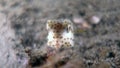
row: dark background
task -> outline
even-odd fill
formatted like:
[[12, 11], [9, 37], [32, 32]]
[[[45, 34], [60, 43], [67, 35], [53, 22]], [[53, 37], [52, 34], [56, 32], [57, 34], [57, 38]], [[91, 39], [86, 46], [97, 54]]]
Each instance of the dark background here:
[[[111, 68], [119, 68], [120, 66], [120, 4], [120, 0], [0, 0], [0, 12], [6, 15], [11, 25], [10, 25], [15, 32], [15, 36], [13, 50], [17, 51], [18, 53], [16, 54], [20, 60], [23, 60], [25, 56], [26, 57], [30, 58], [30, 59], [28, 67], [29, 68], [29, 66], [35, 68], [33, 67], [50, 68]], [[46, 49], [43, 48], [47, 45], [46, 44], [47, 40], [46, 39], [47, 34], [46, 27], [46, 21], [49, 19], [58, 19], [56, 20], [63, 19], [69, 19], [74, 23], [73, 19], [75, 18], [73, 17], [79, 16], [83, 18], [86, 18], [93, 15], [97, 15], [101, 17], [101, 19], [99, 23], [95, 25], [89, 25], [93, 28], [87, 29], [83, 32], [75, 33], [75, 45], [73, 49], [66, 49], [61, 52], [57, 53], [55, 56], [51, 56], [50, 59], [45, 57], [42, 53], [46, 53]], [[26, 49], [31, 50], [30, 55], [28, 55], [25, 51]], [[59, 58], [63, 56], [67, 56], [68, 57], [64, 60]], [[19, 61], [23, 63], [23, 62], [25, 61]], [[72, 50], [72, 54], [71, 56], [71, 51]], [[19, 62], [18, 65], [20, 67]], [[17, 68], [19, 67], [14, 67]]]

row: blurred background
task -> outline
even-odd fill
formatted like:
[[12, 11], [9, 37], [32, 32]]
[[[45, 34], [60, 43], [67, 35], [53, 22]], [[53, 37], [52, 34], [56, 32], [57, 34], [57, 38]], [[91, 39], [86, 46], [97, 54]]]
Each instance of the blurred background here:
[[[120, 68], [120, 4], [120, 0], [0, 0], [0, 68]], [[46, 56], [47, 51], [46, 46], [47, 39], [46, 38], [47, 34], [46, 25], [46, 21], [49, 20], [53, 20], [53, 19], [57, 20], [64, 19], [69, 19], [73, 22], [75, 29], [74, 33], [75, 39], [75, 44], [73, 48], [63, 49], [53, 56]]]

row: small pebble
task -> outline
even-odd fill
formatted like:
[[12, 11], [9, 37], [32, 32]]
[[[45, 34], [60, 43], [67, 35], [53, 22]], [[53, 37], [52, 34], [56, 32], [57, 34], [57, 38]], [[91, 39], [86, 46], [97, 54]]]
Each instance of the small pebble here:
[[83, 19], [85, 18], [78, 17], [74, 17], [73, 20], [74, 23], [80, 25], [80, 28], [89, 28], [87, 29], [91, 28], [91, 27], [86, 20]]
[[87, 22], [83, 22], [85, 23], [82, 23], [82, 27], [85, 28], [91, 29], [89, 28], [91, 28], [91, 24], [90, 26]]
[[90, 22], [93, 24], [98, 24], [100, 22], [101, 18], [97, 16], [93, 16], [90, 18]]
[[74, 17], [73, 20], [74, 23], [79, 24], [86, 22], [85, 21], [83, 18], [79, 17]]

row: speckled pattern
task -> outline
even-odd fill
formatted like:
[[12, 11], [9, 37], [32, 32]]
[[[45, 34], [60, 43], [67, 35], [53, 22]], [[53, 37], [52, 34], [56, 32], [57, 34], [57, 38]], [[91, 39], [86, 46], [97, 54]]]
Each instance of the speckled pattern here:
[[54, 21], [56, 20], [49, 20], [47, 23], [47, 27], [46, 25], [48, 32], [48, 36], [47, 37], [48, 41], [47, 45], [56, 49], [63, 47], [69, 47], [74, 46], [74, 40], [73, 42], [74, 39], [73, 26], [71, 21], [67, 20], [60, 21], [58, 20]]
[[[29, 60], [28, 64], [28, 68], [37, 68], [35, 67], [42, 68], [119, 68], [120, 66], [120, 15], [120, 0], [0, 0], [0, 12], [6, 15], [9, 20], [8, 20], [11, 24], [12, 30], [14, 30], [15, 34], [15, 38], [11, 41], [14, 42], [13, 50], [16, 52], [15, 54], [18, 59], [19, 63], [16, 63], [16, 66], [20, 66], [20, 64], [25, 63], [27, 64], [26, 57], [26, 55]], [[74, 33], [74, 47], [72, 48], [67, 48], [56, 51], [55, 55], [47, 56], [46, 55], [48, 49], [47, 46], [47, 40], [48, 32], [49, 32], [46, 28], [47, 20], [56, 20], [67, 19], [71, 20], [74, 24], [75, 29], [81, 30], [83, 29], [80, 29], [78, 24], [77, 24], [72, 20], [76, 17], [80, 17], [86, 19], [89, 17], [94, 15], [102, 17], [101, 18], [100, 22], [98, 24], [94, 24], [88, 23], [91, 27], [92, 28], [88, 29]], [[48, 50], [54, 52], [53, 49]], [[9, 63], [10, 65], [10, 61], [8, 59]]]

